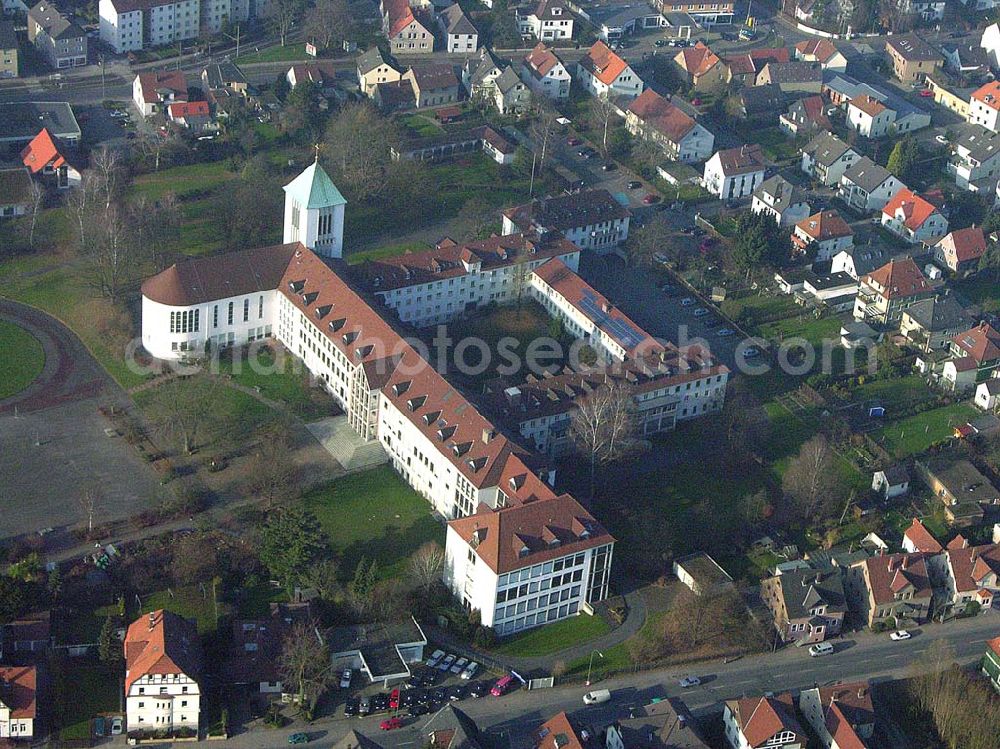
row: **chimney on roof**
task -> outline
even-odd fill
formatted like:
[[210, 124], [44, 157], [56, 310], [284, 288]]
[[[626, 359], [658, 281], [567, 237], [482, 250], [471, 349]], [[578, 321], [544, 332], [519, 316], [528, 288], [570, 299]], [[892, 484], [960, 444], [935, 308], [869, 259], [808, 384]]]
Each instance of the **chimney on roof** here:
[[612, 305], [609, 301], [605, 300], [602, 304], [602, 311], [606, 313], [610, 313], [612, 309]]
[[155, 613], [150, 611], [149, 616], [149, 630], [152, 630], [155, 626]]
[[496, 435], [495, 430], [487, 427], [483, 429], [482, 434], [482, 442], [485, 444], [489, 444], [493, 440]]
[[863, 685], [859, 686], [857, 694], [859, 699], [865, 698], [867, 694], [867, 688]]

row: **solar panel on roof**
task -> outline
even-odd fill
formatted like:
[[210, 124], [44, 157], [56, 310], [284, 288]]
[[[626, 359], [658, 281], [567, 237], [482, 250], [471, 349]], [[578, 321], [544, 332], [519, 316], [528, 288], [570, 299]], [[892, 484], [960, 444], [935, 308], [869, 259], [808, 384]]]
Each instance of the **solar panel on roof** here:
[[644, 339], [644, 335], [627, 321], [619, 318], [614, 318], [604, 311], [592, 291], [588, 290], [583, 293], [579, 306], [597, 326], [614, 337], [626, 348], [631, 349], [640, 344]]

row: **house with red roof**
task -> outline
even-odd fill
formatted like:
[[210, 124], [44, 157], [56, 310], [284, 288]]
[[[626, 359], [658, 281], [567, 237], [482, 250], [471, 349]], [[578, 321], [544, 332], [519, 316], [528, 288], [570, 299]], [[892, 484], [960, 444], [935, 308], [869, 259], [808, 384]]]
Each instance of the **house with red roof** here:
[[35, 666], [1, 666], [0, 671], [0, 739], [17, 740], [30, 740], [35, 737], [34, 722], [37, 717], [37, 672]]
[[819, 739], [824, 749], [865, 749], [873, 745], [869, 743], [874, 733], [875, 723], [875, 710], [871, 694], [871, 685], [867, 682], [842, 683], [831, 687], [817, 687], [803, 690], [799, 696], [799, 709]]
[[824, 71], [846, 72], [847, 66], [847, 59], [837, 48], [831, 40], [819, 38], [812, 38], [798, 42], [794, 48], [795, 59], [810, 62], [818, 62]]
[[974, 272], [978, 269], [980, 260], [985, 253], [987, 245], [986, 240], [982, 227], [974, 226], [951, 231], [934, 245], [934, 257], [936, 261], [956, 274], [961, 275]]
[[193, 101], [191, 102], [176, 102], [168, 105], [167, 110], [168, 118], [175, 123], [192, 130], [204, 130], [212, 125], [211, 113], [208, 101]]
[[795, 225], [791, 241], [794, 249], [800, 252], [815, 251], [815, 260], [820, 261], [829, 260], [842, 251], [853, 246], [853, 231], [837, 210], [833, 209], [818, 212], [801, 220]]
[[599, 97], [622, 97], [635, 98], [644, 90], [644, 83], [624, 59], [615, 53], [602, 41], [596, 41], [577, 65], [577, 80], [593, 95]]
[[572, 79], [564, 64], [557, 54], [540, 41], [523, 60], [521, 70], [521, 78], [536, 95], [551, 99], [564, 99], [569, 96]]
[[767, 164], [761, 147], [756, 144], [747, 144], [739, 147], [719, 150], [705, 164], [702, 181], [705, 188], [720, 199], [726, 201], [749, 197], [764, 181]]
[[931, 201], [919, 195], [908, 188], [898, 191], [882, 209], [881, 225], [894, 234], [912, 244], [926, 243], [932, 245], [948, 232], [948, 221]]
[[126, 672], [124, 688], [128, 731], [159, 732], [198, 731], [201, 689], [199, 682], [202, 664], [202, 652], [195, 624], [170, 611], [161, 609], [143, 615], [129, 626], [124, 642]]
[[66, 149], [58, 144], [47, 128], [43, 128], [33, 140], [21, 151], [20, 158], [31, 174], [35, 176], [41, 175], [51, 179], [57, 188], [62, 189], [78, 186], [81, 180], [81, 172], [67, 160], [63, 153]]
[[795, 714], [794, 698], [787, 692], [771, 696], [725, 700], [723, 716], [725, 735], [730, 745], [736, 749], [802, 749], [806, 746], [808, 739]]
[[727, 86], [730, 80], [730, 71], [728, 66], [706, 45], [699, 40], [693, 47], [688, 47], [681, 50], [674, 56], [674, 63], [680, 68], [689, 84], [698, 91], [713, 92], [720, 91]]
[[825, 112], [827, 105], [822, 96], [816, 95], [797, 99], [791, 103], [787, 111], [779, 117], [779, 125], [785, 132], [795, 136], [820, 130], [827, 130], [831, 129], [831, 124]]
[[668, 158], [675, 161], [692, 162], [706, 160], [712, 155], [715, 139], [713, 134], [672, 101], [666, 99], [651, 89], [647, 89], [630, 103], [626, 109], [625, 120], [626, 130], [633, 135], [652, 141], [660, 147]]
[[779, 48], [757, 48], [744, 53], [726, 56], [724, 61], [729, 70], [729, 75], [732, 82], [744, 85], [753, 86], [757, 76], [769, 62], [786, 63], [791, 60], [789, 49], [785, 47]]
[[903, 626], [903, 622], [923, 622], [929, 617], [933, 589], [931, 584], [928, 562], [932, 555], [924, 553], [900, 553], [875, 556], [856, 562], [849, 567], [845, 581], [852, 608], [862, 613], [869, 627], [882, 626]]
[[885, 104], [880, 100], [868, 94], [859, 94], [848, 102], [846, 110], [847, 114], [846, 118], [848, 127], [855, 132], [864, 137], [876, 139], [888, 135], [896, 119], [896, 111]]
[[1000, 635], [986, 642], [985, 654], [981, 663], [981, 671], [990, 681], [996, 691], [1000, 694]]
[[963, 543], [950, 546], [944, 553], [946, 562], [944, 579], [948, 601], [955, 613], [961, 613], [968, 609], [970, 604], [977, 605], [983, 609], [991, 609], [995, 600], [1000, 603], [1000, 544], [995, 543], [978, 546], [971, 546], [962, 539]]
[[855, 319], [883, 325], [899, 324], [904, 310], [923, 299], [931, 298], [934, 294], [934, 290], [912, 258], [905, 257], [898, 260], [894, 259], [872, 272], [862, 276], [854, 310]]
[[144, 72], [137, 75], [133, 82], [133, 100], [141, 114], [145, 117], [161, 112], [170, 104], [176, 102], [185, 102], [189, 99], [187, 83], [183, 71], [160, 71]]
[[993, 132], [1000, 132], [1000, 81], [993, 80], [985, 84], [970, 94], [968, 122], [980, 125]]
[[911, 524], [906, 530], [903, 535], [902, 548], [909, 553], [914, 553], [923, 552], [933, 554], [939, 553], [943, 551], [943, 547], [930, 533], [918, 518], [913, 518]]
[[953, 358], [945, 362], [942, 371], [942, 379], [955, 390], [964, 390], [974, 387], [979, 383], [989, 380], [995, 371], [1000, 371], [1000, 333], [987, 322], [982, 322], [975, 327], [955, 335], [951, 340], [950, 349]]
[[433, 51], [434, 44], [433, 21], [428, 14], [411, 6], [409, 0], [381, 0], [380, 5], [383, 32], [388, 40], [390, 53], [394, 55], [429, 53]]

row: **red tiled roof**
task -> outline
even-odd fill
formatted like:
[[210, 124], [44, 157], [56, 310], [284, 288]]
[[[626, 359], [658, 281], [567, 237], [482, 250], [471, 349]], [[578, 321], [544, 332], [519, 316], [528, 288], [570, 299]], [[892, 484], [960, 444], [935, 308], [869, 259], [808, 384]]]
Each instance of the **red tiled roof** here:
[[186, 78], [182, 71], [141, 72], [138, 76], [143, 99], [147, 103], [153, 104], [158, 103], [162, 100], [156, 92], [160, 91], [172, 92], [175, 100], [186, 100], [188, 93]]
[[898, 214], [902, 215], [905, 226], [914, 231], [919, 229], [924, 223], [937, 209], [932, 203], [907, 188], [903, 188], [883, 207], [882, 214], [895, 218]]
[[627, 109], [641, 121], [656, 129], [674, 143], [679, 143], [696, 125], [696, 121], [671, 102], [667, 100], [651, 89], [647, 89], [638, 97], [630, 102]]
[[899, 260], [893, 260], [865, 276], [863, 280], [876, 287], [885, 299], [903, 298], [915, 295], [929, 291], [931, 287], [912, 258], [906, 257]]
[[821, 705], [828, 705], [832, 702], [836, 702], [848, 722], [852, 725], [874, 723], [875, 717], [871, 688], [868, 681], [838, 684], [834, 686], [818, 688], [818, 691]]
[[984, 577], [992, 573], [1000, 575], [1000, 544], [987, 544], [987, 545], [957, 549], [950, 549], [946, 552], [955, 582], [956, 592], [972, 592], [978, 590]]
[[33, 174], [37, 174], [47, 166], [58, 168], [66, 163], [49, 131], [44, 127], [22, 151], [20, 155], [23, 163]]
[[740, 729], [749, 746], [754, 748], [764, 746], [769, 739], [783, 731], [791, 731], [800, 737], [804, 737], [803, 730], [795, 717], [793, 697], [787, 692], [771, 697], [747, 698], [736, 700], [730, 700], [726, 703], [734, 714]]
[[533, 742], [535, 749], [584, 749], [584, 745], [580, 739], [576, 730], [564, 711], [555, 715], [538, 728], [532, 735]]
[[[580, 551], [612, 543], [615, 539], [570, 495], [565, 494], [542, 501], [529, 502], [494, 511], [485, 510], [471, 516], [449, 521], [448, 525], [465, 541], [471, 544], [480, 558], [496, 573], [500, 574]], [[510, 485], [505, 482], [500, 488], [506, 493]]]
[[826, 104], [822, 97], [818, 95], [813, 95], [800, 100], [807, 119], [821, 126], [829, 128], [830, 123], [825, 111]]
[[839, 749], [866, 749], [866, 746], [844, 714], [837, 702], [833, 702], [827, 710], [825, 718], [826, 727]]
[[762, 48], [751, 50], [745, 53], [726, 57], [725, 61], [733, 75], [745, 75], [759, 72], [769, 62], [790, 62], [790, 55], [787, 47], [779, 48]]
[[951, 338], [955, 345], [965, 353], [967, 357], [971, 357], [978, 365], [1000, 358], [1000, 332], [993, 328], [989, 323], [984, 322], [971, 329]]
[[802, 220], [796, 224], [796, 228], [800, 230], [815, 241], [819, 242], [847, 236], [853, 236], [853, 232], [847, 223], [836, 210], [829, 210], [819, 212]]
[[596, 41], [582, 59], [579, 64], [604, 84], [611, 85], [628, 66], [624, 60], [616, 54], [603, 41]]
[[950, 550], [967, 548], [969, 544], [962, 534], [957, 534], [945, 547]]
[[850, 100], [849, 105], [867, 114], [871, 117], [876, 117], [888, 108], [880, 101], [868, 95], [860, 95]]
[[838, 53], [836, 46], [828, 40], [824, 39], [810, 39], [801, 41], [795, 45], [795, 49], [804, 57], [813, 57], [819, 62], [824, 63]]
[[208, 117], [210, 113], [209, 105], [207, 101], [195, 101], [193, 102], [177, 102], [169, 105], [168, 110], [170, 117], [177, 119], [198, 116]]
[[919, 519], [913, 518], [911, 524], [904, 533], [904, 538], [909, 539], [915, 551], [919, 552], [938, 553], [943, 550], [941, 545], [929, 532]]
[[1000, 658], [1000, 636], [987, 641], [986, 646], [991, 650]]
[[391, 39], [396, 36], [404, 29], [412, 23], [417, 20], [409, 3], [409, 0], [384, 0], [383, 5], [386, 14], [388, 18], [388, 27], [387, 37]]
[[974, 261], [982, 257], [986, 250], [986, 241], [982, 227], [971, 226], [967, 228], [954, 230], [941, 239], [938, 243], [946, 248], [953, 248], [958, 262], [962, 263]]
[[525, 62], [534, 74], [539, 78], [543, 78], [557, 65], [561, 62], [557, 55], [540, 41], [524, 59]]
[[37, 711], [37, 674], [35, 666], [2, 666], [0, 670], [0, 681], [3, 685], [0, 689], [0, 701], [10, 709], [10, 718], [15, 719], [35, 719]]
[[890, 604], [895, 600], [893, 596], [911, 585], [914, 589], [913, 598], [929, 599], [933, 595], [925, 559], [926, 555], [921, 553], [907, 554], [901, 553], [873, 557], [862, 561], [868, 572], [870, 590], [876, 604]]
[[183, 674], [195, 680], [200, 670], [200, 648], [197, 631], [192, 623], [172, 612], [161, 609], [139, 617], [129, 626], [124, 643], [126, 666], [125, 694], [129, 693], [131, 686], [141, 677], [152, 674]]
[[761, 146], [757, 144], [750, 144], [744, 146], [721, 150], [712, 157], [718, 156], [724, 175], [729, 176], [765, 170], [766, 164]]
[[695, 46], [683, 49], [674, 58], [675, 62], [691, 75], [697, 77], [706, 73], [722, 61], [707, 45], [699, 41]]
[[335, 78], [336, 73], [332, 66], [327, 63], [307, 63], [303, 64], [297, 64], [290, 66], [296, 83], [300, 83], [304, 81], [309, 81], [321, 86]]
[[971, 98], [979, 101], [993, 109], [1000, 110], [1000, 81], [993, 80], [987, 83], [972, 93]]

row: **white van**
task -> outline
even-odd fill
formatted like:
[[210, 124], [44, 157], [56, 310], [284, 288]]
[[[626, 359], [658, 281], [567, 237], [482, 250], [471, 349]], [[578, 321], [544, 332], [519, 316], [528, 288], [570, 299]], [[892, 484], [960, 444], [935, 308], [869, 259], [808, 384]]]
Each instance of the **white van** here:
[[583, 697], [584, 704], [589, 705], [600, 704], [609, 701], [611, 698], [611, 692], [605, 688], [600, 690], [596, 690], [586, 693]]
[[822, 642], [810, 646], [809, 653], [811, 657], [817, 657], [834, 653], [834, 646], [830, 643], [826, 642]]

